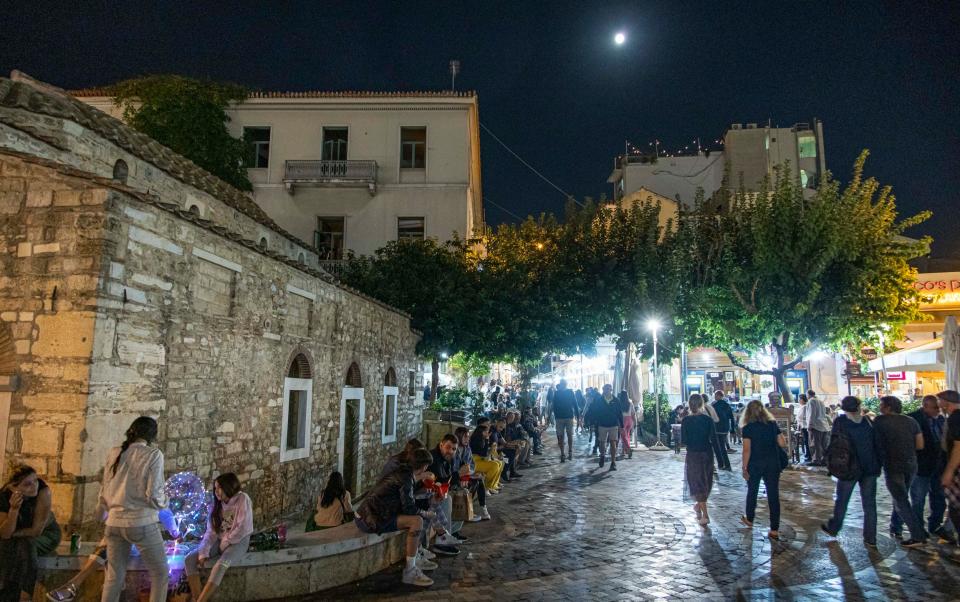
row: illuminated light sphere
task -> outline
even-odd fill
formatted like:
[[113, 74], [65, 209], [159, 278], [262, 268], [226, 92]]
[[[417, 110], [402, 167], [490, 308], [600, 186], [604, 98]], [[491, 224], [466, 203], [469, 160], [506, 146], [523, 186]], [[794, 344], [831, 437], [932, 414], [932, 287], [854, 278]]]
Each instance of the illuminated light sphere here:
[[619, 46], [624, 44], [626, 40], [626, 36], [623, 32], [619, 32], [615, 34], [614, 39], [615, 44]]
[[168, 508], [176, 520], [182, 535], [187, 536], [188, 532], [197, 537], [201, 536], [206, 528], [206, 522], [209, 506], [212, 501], [212, 496], [205, 489], [203, 481], [194, 473], [186, 471], [177, 473], [168, 478], [163, 489], [168, 498]]

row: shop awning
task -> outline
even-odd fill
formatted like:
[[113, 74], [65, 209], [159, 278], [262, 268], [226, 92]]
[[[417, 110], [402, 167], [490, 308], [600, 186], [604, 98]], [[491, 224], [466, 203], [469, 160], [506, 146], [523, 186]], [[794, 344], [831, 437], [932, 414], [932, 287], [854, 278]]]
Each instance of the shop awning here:
[[943, 339], [937, 339], [902, 349], [896, 352], [885, 355], [882, 362], [879, 357], [869, 362], [868, 366], [869, 372], [881, 372], [885, 364], [886, 371], [945, 371], [945, 366], [943, 348]]

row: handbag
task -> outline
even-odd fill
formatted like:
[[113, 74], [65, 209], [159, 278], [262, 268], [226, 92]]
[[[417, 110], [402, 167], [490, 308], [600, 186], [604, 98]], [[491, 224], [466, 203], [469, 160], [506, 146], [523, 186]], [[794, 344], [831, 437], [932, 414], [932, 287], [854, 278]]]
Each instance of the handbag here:
[[353, 522], [355, 518], [355, 513], [346, 511], [342, 498], [338, 498], [343, 512], [342, 511], [343, 518], [341, 524], [345, 524], [349, 522]]
[[777, 445], [779, 465], [781, 471], [785, 470], [790, 464], [789, 458], [787, 452], [783, 448]]

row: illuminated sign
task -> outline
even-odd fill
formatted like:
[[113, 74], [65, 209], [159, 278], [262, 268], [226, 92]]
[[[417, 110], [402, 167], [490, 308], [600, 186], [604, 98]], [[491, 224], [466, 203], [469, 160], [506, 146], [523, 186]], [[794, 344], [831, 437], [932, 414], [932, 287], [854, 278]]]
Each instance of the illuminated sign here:
[[906, 380], [906, 373], [903, 371], [896, 372], [887, 372], [887, 381], [902, 381]]
[[921, 302], [922, 306], [928, 307], [941, 306], [951, 306], [960, 305], [960, 272], [945, 272], [941, 273], [935, 273], [919, 274], [913, 286], [924, 298]]

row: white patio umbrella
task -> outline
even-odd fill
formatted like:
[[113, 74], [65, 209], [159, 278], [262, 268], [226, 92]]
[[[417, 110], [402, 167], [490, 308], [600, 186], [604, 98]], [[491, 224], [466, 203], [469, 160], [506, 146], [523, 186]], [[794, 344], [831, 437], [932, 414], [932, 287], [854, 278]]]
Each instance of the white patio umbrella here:
[[943, 349], [945, 365], [945, 369], [946, 385], [948, 389], [956, 390], [960, 390], [960, 328], [954, 316], [948, 316], [945, 322], [943, 337]]

